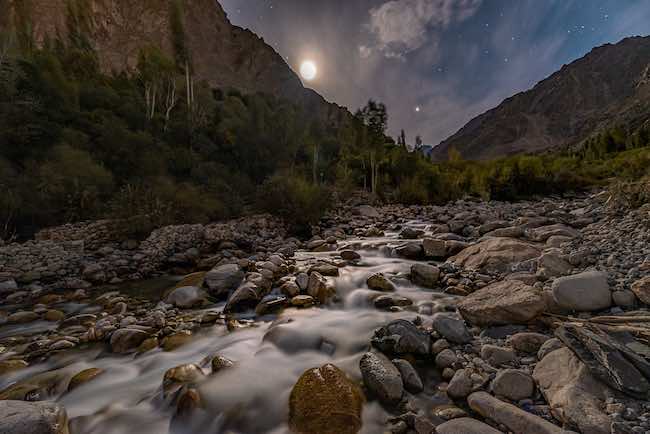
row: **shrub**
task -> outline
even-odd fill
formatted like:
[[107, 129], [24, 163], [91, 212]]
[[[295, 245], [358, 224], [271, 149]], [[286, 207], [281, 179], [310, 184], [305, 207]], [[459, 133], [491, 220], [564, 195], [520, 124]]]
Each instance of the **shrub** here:
[[278, 173], [270, 178], [258, 189], [257, 200], [257, 207], [261, 210], [278, 216], [284, 219], [292, 232], [302, 235], [309, 235], [311, 225], [317, 223], [322, 216], [331, 206], [331, 192], [326, 188], [311, 183], [302, 178], [286, 173]]

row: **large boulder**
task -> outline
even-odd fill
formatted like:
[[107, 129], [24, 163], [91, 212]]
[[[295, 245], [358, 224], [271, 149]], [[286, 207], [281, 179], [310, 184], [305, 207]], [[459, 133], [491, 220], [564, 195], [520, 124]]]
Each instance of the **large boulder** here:
[[554, 434], [565, 434], [566, 432], [561, 428], [531, 413], [525, 411], [513, 405], [500, 400], [485, 392], [476, 392], [468, 397], [468, 403], [470, 408], [482, 416], [508, 428], [509, 432], [517, 433]]
[[245, 276], [243, 271], [237, 264], [226, 264], [214, 268], [205, 275], [205, 283], [212, 295], [218, 297], [222, 297], [238, 288]]
[[328, 302], [336, 293], [335, 289], [331, 286], [325, 277], [316, 271], [314, 271], [309, 275], [309, 279], [307, 289], [307, 294], [311, 296], [315, 299], [324, 304]]
[[489, 238], [465, 249], [458, 254], [450, 258], [449, 261], [463, 268], [478, 271], [484, 273], [506, 273], [512, 271], [513, 266], [521, 262], [540, 257], [542, 250], [532, 244], [512, 238], [500, 238]]
[[612, 297], [606, 273], [597, 271], [589, 271], [559, 278], [553, 282], [552, 287], [553, 298], [559, 307], [573, 311], [594, 311], [606, 309], [610, 307], [612, 303]]
[[8, 400], [0, 401], [0, 433], [13, 434], [68, 434], [68, 423], [65, 409], [61, 405], [51, 402], [31, 402]]
[[458, 305], [458, 310], [465, 320], [472, 324], [485, 326], [492, 325], [501, 325], [526, 323], [535, 319], [546, 309], [546, 303], [541, 291], [520, 281], [513, 280], [494, 283], [464, 298]]
[[363, 394], [357, 385], [352, 382], [343, 371], [330, 363], [320, 368], [311, 369], [303, 373], [292, 389], [289, 401], [289, 422], [292, 432], [303, 434], [355, 434], [360, 430], [362, 423], [361, 415], [364, 401]]
[[465, 344], [472, 341], [473, 337], [467, 328], [462, 318], [460, 318], [457, 314], [447, 313], [436, 313], [432, 318], [432, 323], [433, 327], [441, 336], [449, 341], [460, 344]]
[[123, 354], [133, 351], [146, 339], [150, 336], [144, 330], [125, 328], [115, 330], [111, 336], [110, 342], [113, 352]]
[[431, 354], [431, 336], [417, 327], [416, 325], [409, 321], [401, 319], [393, 321], [385, 326], [375, 331], [371, 344], [381, 351], [387, 353], [399, 355], [410, 354], [424, 356]]
[[411, 268], [411, 278], [412, 282], [418, 285], [422, 286], [426, 288], [435, 288], [439, 280], [440, 276], [440, 272], [439, 268], [432, 265], [426, 264], [414, 264]]
[[385, 356], [381, 353], [373, 352], [368, 352], [362, 356], [359, 364], [364, 383], [370, 392], [379, 399], [382, 403], [389, 405], [395, 405], [400, 401], [404, 392], [403, 381], [400, 372], [394, 364]]
[[604, 402], [609, 394], [608, 389], [591, 374], [585, 364], [580, 361], [569, 348], [561, 348], [546, 355], [536, 366], [533, 373], [533, 377], [550, 406], [554, 417], [560, 421], [578, 428], [580, 432], [594, 434], [610, 434], [611, 418], [603, 412]]

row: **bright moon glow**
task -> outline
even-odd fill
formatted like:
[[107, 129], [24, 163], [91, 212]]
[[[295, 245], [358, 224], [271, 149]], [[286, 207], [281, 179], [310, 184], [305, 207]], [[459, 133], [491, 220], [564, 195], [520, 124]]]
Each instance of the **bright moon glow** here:
[[303, 79], [310, 81], [314, 79], [316, 77], [317, 73], [317, 68], [314, 62], [310, 61], [304, 61], [301, 65], [300, 69], [300, 73]]

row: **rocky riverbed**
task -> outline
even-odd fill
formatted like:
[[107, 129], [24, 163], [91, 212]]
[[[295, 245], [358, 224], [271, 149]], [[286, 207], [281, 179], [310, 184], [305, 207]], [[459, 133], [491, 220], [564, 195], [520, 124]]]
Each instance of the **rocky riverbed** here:
[[107, 234], [106, 225], [90, 224], [49, 230], [35, 241], [0, 247], [0, 433], [144, 434], [175, 433], [437, 433], [441, 434], [540, 433], [650, 433], [650, 311], [650, 207], [613, 213], [607, 208], [605, 193], [516, 203], [461, 201], [438, 207], [344, 206], [325, 216], [308, 241], [288, 238], [282, 223], [265, 215], [212, 225], [177, 226], [160, 229], [144, 241], [118, 240]]

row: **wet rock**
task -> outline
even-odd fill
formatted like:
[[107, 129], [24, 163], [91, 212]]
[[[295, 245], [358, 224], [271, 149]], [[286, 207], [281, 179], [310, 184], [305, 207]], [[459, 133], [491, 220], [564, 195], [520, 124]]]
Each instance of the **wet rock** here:
[[486, 361], [492, 366], [497, 367], [514, 362], [516, 359], [516, 354], [512, 349], [489, 344], [486, 344], [481, 347], [481, 358]]
[[631, 286], [631, 290], [641, 302], [647, 305], [650, 305], [650, 275], [634, 282]]
[[309, 276], [309, 281], [307, 289], [307, 293], [322, 304], [326, 303], [337, 293], [334, 289], [329, 283], [326, 278], [317, 272], [312, 272]]
[[425, 264], [414, 264], [411, 268], [411, 278], [412, 282], [418, 285], [428, 288], [435, 288], [439, 280], [440, 276], [440, 272], [439, 268], [431, 265]]
[[194, 364], [185, 364], [172, 368], [165, 372], [163, 380], [163, 392], [166, 397], [179, 390], [183, 385], [193, 385], [202, 381], [205, 377], [205, 375], [199, 366]]
[[68, 386], [68, 392], [69, 392], [101, 375], [104, 371], [98, 368], [90, 368], [80, 372], [72, 377]]
[[424, 231], [417, 229], [409, 227], [406, 227], [400, 232], [399, 237], [402, 239], [411, 240], [421, 238], [424, 233]]
[[153, 337], [145, 339], [138, 347], [137, 350], [138, 353], [144, 353], [152, 350], [158, 348], [159, 342], [158, 338], [154, 337]]
[[72, 375], [69, 370], [63, 369], [56, 369], [58, 370], [49, 371], [28, 377], [13, 384], [0, 392], [0, 401], [8, 400], [41, 401], [63, 393], [67, 388], [68, 383]]
[[256, 315], [261, 316], [272, 313], [277, 312], [284, 308], [288, 304], [288, 300], [285, 296], [277, 295], [268, 295], [262, 299], [255, 309]]
[[199, 288], [195, 286], [183, 286], [175, 289], [166, 297], [165, 302], [173, 305], [177, 307], [187, 309], [200, 306], [206, 302], [206, 294]]
[[311, 369], [303, 373], [293, 388], [289, 400], [289, 424], [292, 432], [303, 434], [356, 434], [361, 428], [362, 422], [361, 415], [364, 401], [363, 392], [346, 375], [346, 374], [334, 365], [329, 364], [319, 368]]
[[531, 244], [516, 239], [506, 238], [489, 238], [465, 249], [448, 260], [462, 268], [478, 271], [484, 273], [503, 273], [510, 272], [515, 264], [528, 260], [538, 258], [542, 251], [537, 247]]
[[511, 337], [510, 341], [514, 349], [518, 351], [527, 353], [536, 354], [539, 350], [542, 345], [552, 337], [543, 334], [531, 332], [522, 332], [516, 334]]
[[13, 324], [22, 324], [32, 322], [37, 320], [41, 317], [37, 313], [30, 311], [20, 311], [9, 315], [7, 319], [8, 323]]
[[237, 264], [225, 264], [217, 267], [208, 272], [204, 277], [206, 286], [208, 287], [210, 294], [217, 297], [221, 297], [238, 288], [245, 276], [243, 272]]
[[467, 418], [461, 418], [457, 419], [454, 419], [444, 423], [436, 427], [436, 434], [503, 434], [502, 432], [486, 424], [475, 419]]
[[464, 298], [458, 305], [458, 310], [465, 320], [476, 325], [501, 325], [526, 323], [537, 318], [546, 308], [546, 303], [540, 290], [519, 281], [503, 281], [485, 287]]
[[65, 317], [65, 313], [58, 310], [54, 310], [50, 309], [51, 310], [47, 310], [43, 316], [44, 319], [48, 321], [57, 322], [62, 321]]
[[313, 274], [315, 272], [321, 274], [319, 275], [335, 277], [339, 275], [339, 269], [337, 266], [327, 263], [321, 263], [311, 267], [309, 270], [309, 274]]
[[410, 243], [396, 248], [395, 251], [398, 256], [403, 257], [409, 259], [419, 259], [423, 255], [424, 251], [421, 243]]
[[379, 399], [379, 401], [387, 405], [395, 405], [400, 401], [404, 391], [403, 381], [400, 372], [387, 357], [380, 353], [368, 352], [363, 355], [360, 361], [360, 368], [364, 383], [370, 392]]
[[534, 382], [531, 376], [522, 371], [514, 369], [506, 369], [499, 372], [493, 381], [491, 387], [494, 394], [499, 397], [503, 397], [512, 401], [518, 401], [532, 396], [534, 392], [535, 388]]
[[411, 322], [406, 320], [396, 320], [375, 331], [372, 341], [373, 346], [386, 353], [401, 355], [405, 354], [422, 355], [428, 355], [431, 351], [431, 338], [429, 334], [421, 330]]
[[357, 261], [361, 259], [361, 255], [355, 251], [351, 250], [345, 250], [341, 251], [340, 255], [343, 260], [350, 261]]
[[558, 434], [565, 434], [563, 429], [537, 416], [520, 409], [515, 406], [502, 401], [485, 392], [476, 392], [468, 397], [468, 405], [475, 411], [482, 416], [506, 427], [511, 431], [517, 433]]
[[111, 336], [110, 342], [113, 352], [123, 354], [130, 352], [136, 349], [143, 341], [149, 337], [149, 334], [141, 330], [137, 329], [122, 328], [115, 331]]
[[447, 257], [447, 248], [446, 241], [444, 240], [432, 238], [427, 238], [423, 240], [423, 247], [425, 256], [429, 258], [440, 259]]
[[287, 281], [281, 285], [280, 290], [284, 295], [291, 298], [296, 296], [300, 294], [300, 288], [296, 282], [294, 281]]
[[474, 386], [472, 378], [473, 371], [469, 369], [462, 369], [457, 371], [456, 371], [447, 388], [447, 392], [449, 396], [455, 399], [466, 398], [472, 391]]
[[68, 434], [68, 421], [66, 411], [61, 405], [51, 402], [34, 402], [14, 401], [8, 400], [6, 401], [0, 401], [0, 432], [10, 434]]
[[589, 271], [574, 275], [562, 277], [555, 280], [552, 285], [553, 297], [555, 301], [561, 308], [573, 311], [594, 311], [606, 309], [611, 306], [612, 300], [606, 273], [595, 271]]
[[579, 432], [594, 434], [610, 434], [611, 419], [601, 409], [607, 396], [607, 388], [592, 375], [584, 364], [567, 348], [561, 348], [545, 356], [536, 366], [533, 373], [533, 377], [550, 406], [554, 417], [562, 422], [578, 428]]
[[296, 275], [296, 283], [300, 289], [300, 290], [305, 291], [307, 290], [309, 282], [309, 275], [306, 273], [300, 273]]
[[316, 301], [312, 296], [308, 295], [300, 295], [293, 297], [290, 301], [292, 306], [305, 308], [306, 307], [310, 307], [314, 305]]
[[4, 360], [0, 362], [0, 376], [22, 369], [26, 368], [29, 364], [23, 360]]
[[215, 374], [225, 369], [230, 368], [234, 366], [234, 362], [227, 358], [219, 355], [218, 355], [213, 358], [211, 362], [212, 374]]
[[382, 273], [377, 273], [370, 276], [366, 281], [368, 288], [377, 291], [390, 292], [394, 292], [396, 289], [395, 285], [387, 276]]
[[229, 297], [223, 312], [229, 313], [234, 312], [242, 312], [255, 307], [260, 300], [255, 285], [249, 282], [246, 282], [238, 287], [236, 291]]
[[413, 305], [413, 301], [405, 297], [400, 296], [395, 294], [389, 294], [385, 295], [382, 295], [374, 299], [374, 304], [376, 308], [381, 309], [389, 309], [395, 307], [404, 307]]
[[162, 340], [161, 346], [164, 351], [172, 351], [188, 343], [192, 340], [192, 336], [190, 332], [184, 331], [169, 335]]
[[417, 372], [414, 368], [412, 364], [406, 360], [402, 359], [394, 359], [392, 362], [399, 371], [402, 378], [403, 383], [406, 390], [414, 394], [419, 393], [423, 391], [423, 384], [421, 379]]
[[434, 329], [443, 337], [449, 341], [460, 344], [468, 343], [472, 341], [473, 337], [467, 328], [462, 318], [455, 314], [447, 313], [438, 313], [432, 316], [432, 324]]

